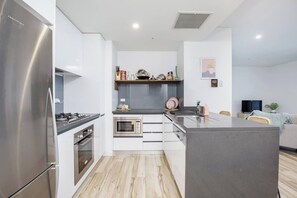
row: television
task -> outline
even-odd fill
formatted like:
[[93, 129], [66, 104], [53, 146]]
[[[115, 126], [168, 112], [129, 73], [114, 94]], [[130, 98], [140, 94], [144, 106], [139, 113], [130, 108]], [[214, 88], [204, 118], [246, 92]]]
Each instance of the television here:
[[255, 110], [259, 110], [262, 111], [262, 100], [242, 100], [242, 106], [241, 111], [244, 113], [251, 112]]

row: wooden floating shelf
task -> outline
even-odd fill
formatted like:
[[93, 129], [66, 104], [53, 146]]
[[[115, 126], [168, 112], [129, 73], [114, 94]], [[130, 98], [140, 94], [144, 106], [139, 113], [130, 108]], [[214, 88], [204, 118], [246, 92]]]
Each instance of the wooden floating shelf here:
[[162, 84], [171, 83], [177, 83], [182, 81], [180, 80], [117, 80], [114, 82], [119, 83], [137, 83], [135, 84], [140, 83], [164, 83]]
[[181, 80], [115, 80], [115, 90], [118, 90], [118, 84], [170, 84], [179, 83], [183, 81]]

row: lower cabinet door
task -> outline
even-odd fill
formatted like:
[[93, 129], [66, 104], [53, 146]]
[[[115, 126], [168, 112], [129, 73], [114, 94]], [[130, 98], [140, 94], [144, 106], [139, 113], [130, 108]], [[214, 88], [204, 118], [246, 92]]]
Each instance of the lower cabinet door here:
[[185, 147], [183, 143], [181, 142], [175, 142], [174, 147], [172, 151], [172, 172], [176, 181], [177, 185], [182, 196], [183, 198], [185, 195]]
[[113, 141], [114, 139], [113, 143], [114, 143], [113, 147], [115, 151], [133, 150], [142, 150], [143, 144], [143, 138], [141, 137], [139, 138], [114, 138]]
[[162, 144], [163, 146], [163, 143], [161, 142], [143, 142], [143, 150], [159, 151], [161, 151], [163, 148]]

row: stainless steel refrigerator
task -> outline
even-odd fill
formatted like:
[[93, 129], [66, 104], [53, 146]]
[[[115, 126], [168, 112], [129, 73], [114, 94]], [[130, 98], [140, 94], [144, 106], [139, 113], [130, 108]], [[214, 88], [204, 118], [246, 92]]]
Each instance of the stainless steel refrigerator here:
[[58, 174], [57, 170], [57, 136], [53, 108], [52, 91], [53, 71], [52, 66], [53, 62], [52, 49], [52, 32], [50, 28], [41, 22], [14, 0], [0, 0], [0, 197], [35, 198], [41, 198], [56, 197], [56, 190]]

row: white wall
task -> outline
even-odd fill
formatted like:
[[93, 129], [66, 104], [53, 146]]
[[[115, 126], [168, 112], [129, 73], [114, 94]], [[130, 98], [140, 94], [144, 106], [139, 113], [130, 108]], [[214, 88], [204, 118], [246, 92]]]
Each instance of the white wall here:
[[101, 96], [105, 93], [101, 90], [103, 86], [100, 86], [104, 81], [105, 48], [105, 42], [100, 34], [83, 34], [83, 68], [82, 77], [66, 76], [64, 78], [64, 106], [65, 112], [72, 112], [95, 113], [102, 113], [104, 110], [104, 103], [101, 102], [105, 99]]
[[297, 83], [296, 84], [297, 77], [297, 61], [289, 63], [280, 65], [273, 67], [273, 71], [270, 86], [271, 84], [271, 95], [273, 95], [275, 100], [280, 106], [278, 110], [280, 111], [278, 112], [285, 112], [297, 114], [297, 89], [296, 87]]
[[[200, 42], [184, 42], [184, 90], [185, 106], [196, 106], [196, 101], [200, 100], [203, 105], [207, 103], [211, 112], [218, 112], [222, 110], [232, 111], [232, 50], [231, 29], [223, 28], [217, 30], [205, 40]], [[217, 80], [222, 81], [223, 87], [211, 88], [210, 80], [202, 80], [200, 77], [200, 60], [204, 57], [211, 57], [216, 58], [216, 66]]]
[[263, 105], [270, 102], [271, 96], [271, 92], [267, 90], [269, 90], [269, 82], [271, 78], [271, 71], [270, 73], [271, 68], [267, 67], [233, 67], [233, 92], [232, 96], [233, 114], [235, 117], [241, 110], [241, 100], [262, 100]]
[[179, 79], [184, 79], [184, 44], [182, 44], [179, 48], [177, 52], [177, 61], [178, 71], [178, 75]]
[[152, 75], [156, 77], [160, 74], [168, 75], [167, 74], [167, 72], [172, 71], [174, 71], [175, 67], [177, 64], [177, 52], [173, 51], [120, 51], [119, 50], [117, 60], [118, 58], [118, 65], [120, 66], [121, 70], [125, 70], [131, 74], [135, 74], [140, 69], [144, 69]]
[[55, 21], [55, 15], [56, 1], [54, 0], [18, 0], [19, 2], [24, 4], [28, 9], [30, 11], [43, 22], [49, 25], [54, 25]]
[[297, 99], [296, 83], [297, 73], [297, 61], [293, 62], [275, 66], [267, 67], [233, 67], [233, 113], [234, 115], [241, 111], [241, 100], [252, 100], [258, 99], [262, 100], [263, 107], [263, 111], [270, 111], [264, 108], [265, 104], [269, 104], [272, 102], [277, 102], [280, 106], [278, 110], [280, 112], [297, 113], [297, 107], [296, 103]]

